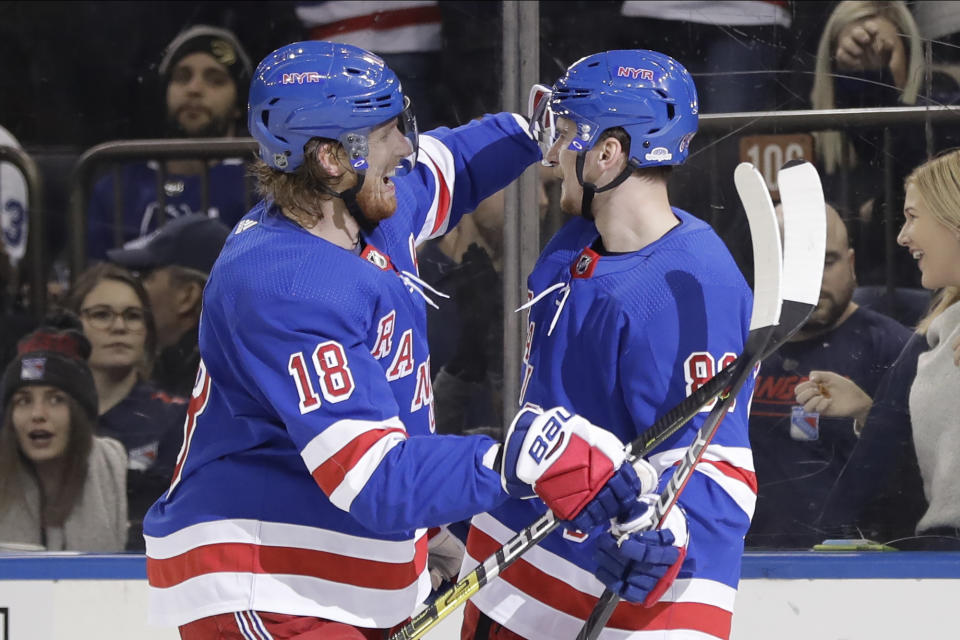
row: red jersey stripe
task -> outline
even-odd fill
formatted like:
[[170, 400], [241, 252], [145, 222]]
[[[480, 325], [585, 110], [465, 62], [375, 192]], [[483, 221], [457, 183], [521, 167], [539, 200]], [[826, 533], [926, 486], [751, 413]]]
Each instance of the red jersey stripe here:
[[412, 561], [403, 563], [389, 563], [341, 555], [328, 552], [287, 547], [262, 546], [246, 543], [229, 543], [205, 545], [166, 559], [147, 558], [147, 575], [150, 586], [157, 588], [168, 588], [200, 575], [221, 572], [233, 572], [263, 574], [284, 574], [306, 576], [368, 588], [381, 589], [402, 589], [417, 581], [427, 562], [427, 537], [421, 536], [416, 543], [415, 555]]
[[[632, 631], [644, 630], [689, 629], [723, 638], [729, 637], [732, 618], [731, 612], [709, 604], [684, 602], [662, 602], [649, 607], [622, 601], [613, 612], [607, 627]], [[551, 607], [583, 620], [589, 616], [598, 598], [582, 592], [520, 558], [501, 574], [501, 578], [517, 588]], [[485, 558], [494, 554], [501, 546], [496, 540], [472, 526], [469, 533], [467, 547], [469, 555], [474, 558]]]
[[405, 434], [404, 429], [394, 428], [368, 430], [360, 434], [314, 470], [312, 474], [317, 483], [328, 496], [332, 494], [340, 484], [345, 476], [358, 462], [369, 449], [382, 438], [391, 433]]
[[322, 25], [313, 26], [310, 30], [310, 38], [314, 40], [325, 40], [330, 37], [367, 29], [379, 31], [414, 25], [434, 23], [440, 24], [441, 18], [441, 13], [438, 5], [414, 7], [394, 10], [377, 12], [353, 17]]
[[755, 473], [727, 462], [702, 459], [699, 464], [709, 464], [728, 477], [738, 480], [749, 486], [754, 493], [757, 493], [758, 489], [757, 481]]
[[437, 163], [431, 158], [427, 156], [433, 168], [439, 186], [437, 200], [437, 207], [435, 220], [431, 235], [437, 234], [446, 221], [449, 214], [451, 199], [449, 187]]

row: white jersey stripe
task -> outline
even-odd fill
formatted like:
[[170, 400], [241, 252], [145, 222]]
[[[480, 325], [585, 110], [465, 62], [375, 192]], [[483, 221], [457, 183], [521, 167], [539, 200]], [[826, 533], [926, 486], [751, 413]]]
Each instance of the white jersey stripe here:
[[724, 473], [708, 461], [702, 461], [697, 466], [696, 471], [705, 475], [710, 478], [723, 489], [744, 512], [751, 520], [755, 509], [757, 496], [753, 488], [740, 480]]
[[256, 629], [257, 633], [265, 640], [273, 640], [272, 635], [267, 631], [266, 626], [256, 611], [252, 610], [247, 612], [250, 619], [252, 627]]
[[249, 640], [263, 640], [257, 632], [251, 628], [249, 622], [246, 617], [244, 612], [236, 612], [234, 615], [239, 628], [243, 636]]
[[[504, 579], [497, 579], [486, 585], [470, 600], [491, 618], [523, 636], [532, 640], [573, 640], [584, 621], [527, 596]], [[605, 627], [599, 635], [599, 640], [717, 640], [715, 636], [698, 631], [681, 629], [669, 630], [634, 631]]]
[[180, 555], [192, 549], [214, 544], [227, 543], [255, 544], [265, 546], [284, 547], [318, 551], [382, 562], [401, 563], [412, 561], [416, 554], [415, 542], [426, 534], [426, 529], [418, 529], [411, 540], [389, 541], [362, 537], [314, 527], [282, 523], [235, 519], [214, 521], [196, 524], [182, 529], [164, 537], [145, 536], [147, 554], [152, 558], [162, 560]]
[[[736, 447], [714, 444], [710, 444], [704, 453], [703, 459], [718, 462], [725, 462], [751, 473], [755, 472], [752, 450], [746, 447]], [[666, 469], [672, 466], [682, 459], [686, 453], [686, 448], [679, 448], [661, 452], [649, 457], [648, 461], [661, 473]]]
[[[419, 136], [419, 153], [424, 155], [422, 164], [429, 169], [434, 176], [434, 193], [431, 205], [423, 225], [417, 234], [416, 241], [417, 246], [429, 239], [446, 233], [449, 227], [450, 215], [449, 208], [453, 198], [455, 184], [455, 165], [453, 156], [449, 149], [438, 140], [430, 136], [423, 135]], [[446, 210], [440, 210], [441, 199], [441, 188], [445, 185], [448, 195]], [[440, 223], [438, 228], [438, 219]]]
[[[523, 560], [540, 570], [564, 582], [581, 592], [597, 597], [603, 593], [604, 587], [592, 574], [560, 556], [538, 546], [531, 549], [523, 555]], [[736, 591], [728, 586], [711, 580], [699, 579], [676, 580], [660, 600], [661, 602], [704, 603], [732, 612]], [[511, 529], [497, 520], [489, 514], [485, 513], [474, 517], [470, 525], [482, 531], [502, 545], [516, 534]], [[471, 558], [469, 551], [461, 569], [461, 578], [472, 570], [484, 558]]]
[[[388, 590], [366, 588], [304, 576], [236, 573], [215, 573], [198, 575], [173, 587], [149, 589], [149, 623], [162, 626], [178, 626], [203, 617], [240, 611], [282, 611], [293, 615], [314, 616], [363, 627], [388, 628], [406, 619], [418, 604], [431, 592], [429, 574], [425, 569], [417, 580], [404, 589]], [[359, 614], [360, 610], [370, 615]]]
[[299, 5], [295, 9], [295, 13], [308, 27], [318, 24], [325, 24], [355, 17], [371, 14], [376, 12], [436, 5], [437, 0], [392, 0], [388, 1], [354, 0], [348, 0], [337, 2], [327, 2]]
[[369, 431], [381, 429], [399, 429], [404, 430], [404, 426], [397, 416], [387, 420], [381, 421], [351, 420], [347, 419], [333, 423], [316, 436], [303, 448], [301, 455], [310, 471], [312, 472], [359, 436]]
[[391, 431], [371, 445], [352, 469], [346, 473], [338, 487], [329, 496], [330, 501], [336, 506], [348, 512], [353, 501], [365, 485], [388, 452], [406, 439], [406, 435]]

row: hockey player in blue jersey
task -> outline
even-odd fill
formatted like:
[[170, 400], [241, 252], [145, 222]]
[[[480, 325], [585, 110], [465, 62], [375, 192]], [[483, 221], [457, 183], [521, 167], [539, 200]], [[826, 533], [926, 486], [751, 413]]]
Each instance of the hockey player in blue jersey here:
[[[594, 54], [574, 63], [552, 88], [533, 87], [534, 120], [547, 138], [546, 162], [559, 165], [562, 174], [561, 207], [576, 216], [549, 241], [529, 278], [528, 329], [520, 404], [563, 407], [611, 430], [621, 441], [629, 442], [741, 352], [748, 330], [753, 296], [725, 246], [707, 224], [668, 203], [667, 179], [671, 166], [684, 162], [698, 122], [697, 94], [691, 76], [676, 60], [654, 51], [632, 50]], [[718, 432], [660, 531], [633, 532], [627, 516], [615, 523], [619, 541], [606, 529], [556, 530], [473, 597], [465, 612], [463, 638], [558, 639], [575, 637], [606, 585], [622, 597], [601, 638], [639, 638], [728, 638], [743, 546], [757, 491], [747, 433], [747, 407], [754, 382], [746, 384]], [[547, 508], [541, 502], [512, 500], [472, 520], [464, 569], [488, 557], [518, 531], [534, 522]], [[666, 484], [710, 408], [656, 450], [640, 465], [659, 477], [658, 486], [636, 503], [630, 515], [637, 516]]]
[[314, 41], [288, 45], [269, 55], [255, 71], [250, 97], [248, 127], [260, 144], [260, 161], [253, 167], [264, 199], [235, 226], [207, 281], [199, 332], [201, 360], [184, 428], [184, 442], [170, 487], [144, 519], [152, 621], [180, 627], [182, 639], [271, 637], [382, 638], [384, 631], [404, 621], [430, 592], [427, 528], [464, 519], [498, 505], [511, 492], [540, 496], [565, 518], [594, 523], [617, 514], [617, 497], [645, 488], [630, 465], [623, 465], [623, 444], [607, 431], [558, 409], [520, 412], [504, 445], [483, 436], [435, 436], [424, 311], [433, 293], [417, 276], [416, 245], [451, 229], [463, 214], [514, 179], [542, 155], [523, 118], [504, 112], [453, 130], [442, 128], [420, 136], [396, 75], [375, 55], [348, 45]]

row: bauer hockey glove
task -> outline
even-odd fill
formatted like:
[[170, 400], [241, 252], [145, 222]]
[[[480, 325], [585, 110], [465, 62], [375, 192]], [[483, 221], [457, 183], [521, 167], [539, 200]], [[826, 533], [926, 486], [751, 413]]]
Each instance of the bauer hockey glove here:
[[504, 443], [501, 479], [504, 490], [512, 496], [520, 498], [540, 497], [560, 520], [569, 522], [573, 527], [586, 533], [599, 525], [608, 526], [611, 520], [627, 512], [641, 494], [656, 487], [657, 475], [650, 465], [642, 461], [640, 474], [629, 464], [623, 464], [625, 459], [624, 445], [611, 433], [560, 407], [544, 411], [526, 407], [518, 413], [511, 424]]
[[656, 603], [672, 584], [685, 560], [689, 538], [686, 517], [680, 505], [673, 505], [661, 529], [651, 529], [652, 506], [660, 497], [656, 494], [647, 494], [640, 497], [636, 503], [633, 519], [622, 523], [615, 523], [609, 534], [601, 535], [597, 542], [594, 558], [598, 564], [596, 576], [605, 586], [624, 600], [648, 607]]

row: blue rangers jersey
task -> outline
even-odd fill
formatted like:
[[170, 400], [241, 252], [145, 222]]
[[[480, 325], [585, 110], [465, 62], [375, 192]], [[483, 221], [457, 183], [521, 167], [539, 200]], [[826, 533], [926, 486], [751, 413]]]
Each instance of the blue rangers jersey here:
[[[592, 247], [599, 237], [594, 223], [575, 217], [548, 244], [529, 279], [530, 296], [537, 293], [529, 312], [521, 403], [564, 407], [611, 431], [627, 444], [740, 353], [749, 330], [752, 295], [725, 246], [708, 225], [681, 210], [673, 209], [680, 223], [641, 251], [601, 256]], [[751, 378], [740, 393], [679, 499], [689, 520], [690, 540], [688, 555], [677, 580], [653, 608], [621, 602], [604, 630], [602, 638], [728, 637], [743, 545], [755, 502], [756, 486], [747, 432], [747, 408], [754, 383]], [[605, 588], [594, 577], [593, 536], [558, 529], [472, 598], [472, 602], [493, 619], [529, 639], [573, 638]], [[534, 522], [547, 509], [540, 500], [510, 500], [490, 512], [473, 517], [464, 569], [488, 557], [518, 531]], [[707, 414], [708, 406], [686, 427], [647, 457], [661, 475], [661, 491]]]
[[426, 527], [462, 520], [495, 506], [505, 498], [492, 466], [497, 444], [489, 438], [430, 435], [434, 432], [424, 296], [417, 274], [416, 245], [452, 229], [463, 213], [510, 182], [541, 155], [520, 117], [501, 113], [453, 130], [440, 129], [421, 137], [419, 163], [412, 174], [395, 179], [397, 212], [367, 237], [361, 256], [306, 232], [267, 203], [261, 203], [237, 224], [214, 268], [206, 288], [199, 337], [202, 358], [184, 428], [184, 443], [169, 491], [150, 509], [144, 523], [152, 621], [173, 626], [218, 613], [253, 610], [319, 617], [364, 627], [383, 628], [402, 622], [429, 593]]

